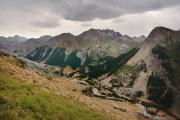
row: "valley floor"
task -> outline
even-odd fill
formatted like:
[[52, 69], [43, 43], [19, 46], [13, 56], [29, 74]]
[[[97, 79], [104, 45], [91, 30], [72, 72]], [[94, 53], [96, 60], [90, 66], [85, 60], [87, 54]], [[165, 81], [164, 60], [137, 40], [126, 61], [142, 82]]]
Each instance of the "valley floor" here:
[[[47, 80], [46, 78], [23, 66], [24, 65], [13, 57], [0, 56], [0, 108], [1, 106], [0, 113], [0, 119], [6, 120], [17, 119], [37, 119], [72, 120], [133, 120], [147, 120], [149, 119], [137, 113], [143, 112], [143, 109], [139, 105], [126, 102], [115, 101], [113, 100], [109, 100], [83, 95], [81, 91], [87, 86], [79, 84], [70, 78], [66, 78], [62, 77], [60, 78], [56, 78], [51, 81]], [[129, 111], [122, 111], [123, 108]], [[122, 108], [120, 110], [114, 108]]]

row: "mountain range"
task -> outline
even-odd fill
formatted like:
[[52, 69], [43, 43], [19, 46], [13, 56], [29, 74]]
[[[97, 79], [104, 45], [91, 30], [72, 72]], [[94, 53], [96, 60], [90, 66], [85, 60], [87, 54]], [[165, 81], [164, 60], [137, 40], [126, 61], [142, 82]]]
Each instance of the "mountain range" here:
[[[106, 29], [102, 30], [98, 29], [88, 29], [90, 30], [86, 31], [79, 35], [75, 36], [70, 33], [63, 33], [54, 37], [48, 35], [42, 36], [38, 38], [32, 38], [30, 39], [22, 37], [17, 35], [12, 37], [4, 38], [6, 37], [0, 37], [0, 41], [1, 48], [3, 48], [12, 52], [20, 53], [24, 55], [28, 54], [34, 50], [39, 47], [46, 46], [50, 48], [61, 47], [67, 48], [71, 51], [75, 49], [79, 50], [86, 49], [94, 49], [98, 48], [105, 49], [110, 49], [111, 53], [113, 52], [115, 54], [120, 51], [125, 51], [130, 50], [127, 48], [131, 47], [136, 46], [142, 43], [142, 41], [146, 38], [145, 36], [135, 37], [131, 37], [127, 35], [122, 35], [118, 32], [113, 31], [115, 30]], [[117, 48], [113, 48], [112, 45], [115, 47]], [[119, 50], [114, 50], [117, 49]]]
[[0, 37], [0, 45], [1, 47], [0, 48], [6, 50], [13, 52], [15, 50], [22, 45], [20, 44], [24, 42], [28, 39], [27, 38], [16, 35], [12, 37], [6, 37], [8, 38], [4, 37]]
[[[97, 29], [91, 29], [82, 33], [82, 34], [75, 36], [70, 33], [63, 33], [55, 37], [49, 36], [45, 36], [35, 39], [28, 39], [17, 36], [10, 38], [0, 37], [0, 48], [25, 59], [30, 60], [39, 64], [43, 64], [56, 67], [56, 70], [51, 71], [51, 76], [55, 76], [75, 79], [85, 84], [89, 85], [86, 89], [82, 91], [84, 94], [104, 98], [124, 99], [132, 103], [139, 103], [144, 105], [148, 108], [154, 107], [157, 109], [162, 109], [171, 115], [177, 118], [180, 117], [180, 69], [180, 57], [179, 53], [180, 49], [180, 31], [176, 31], [163, 27], [155, 27], [150, 33], [147, 38], [143, 35], [139, 37], [131, 37], [127, 35], [123, 35], [118, 32], [107, 29], [103, 30]], [[156, 115], [157, 110], [150, 113]], [[49, 75], [47, 70], [44, 72]]]
[[[139, 42], [137, 37], [132, 38], [126, 35], [122, 35], [118, 32], [116, 32], [112, 30], [107, 29], [103, 30], [97, 29], [90, 29], [77, 36], [75, 36], [69, 33], [64, 33], [57, 36], [53, 37], [47, 41], [42, 44], [38, 45], [41, 47], [36, 48], [30, 53], [26, 55], [27, 58], [36, 61], [49, 64], [52, 65], [58, 65], [62, 67], [66, 66], [68, 60], [66, 59], [69, 59], [77, 61], [76, 65], [73, 68], [75, 69], [86, 64], [92, 63], [93, 61], [97, 61], [101, 58], [103, 58], [109, 56], [116, 57], [126, 52], [135, 47], [137, 47], [141, 45], [141, 41], [146, 38], [143, 36], [139, 36]], [[26, 44], [29, 46], [35, 46], [39, 44], [37, 42], [36, 45], [31, 44], [33, 45]]]

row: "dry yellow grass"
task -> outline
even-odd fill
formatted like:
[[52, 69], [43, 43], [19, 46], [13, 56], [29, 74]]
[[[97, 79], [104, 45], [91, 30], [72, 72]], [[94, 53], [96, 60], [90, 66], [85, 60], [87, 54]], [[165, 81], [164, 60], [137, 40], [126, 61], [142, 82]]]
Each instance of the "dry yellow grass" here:
[[1, 67], [2, 69], [7, 71], [12, 75], [17, 78], [19, 78], [26, 82], [32, 83], [33, 84], [43, 89], [44, 90], [54, 93], [58, 95], [62, 95], [75, 101], [78, 101], [85, 104], [90, 108], [96, 111], [98, 111], [108, 116], [109, 119], [114, 120], [141, 120], [139, 119], [145, 120], [149, 120], [146, 118], [138, 115], [134, 112], [124, 112], [114, 109], [113, 106], [117, 106], [128, 109], [132, 111], [141, 111], [140, 107], [139, 109], [135, 104], [132, 104], [124, 102], [120, 102], [111, 100], [107, 100], [93, 97], [86, 96], [81, 93], [81, 90], [85, 88], [87, 86], [81, 85], [64, 77], [58, 78], [53, 79], [55, 80], [50, 81], [45, 78], [46, 77], [41, 76], [30, 69], [26, 68], [22, 68], [18, 66], [13, 62], [14, 58], [5, 57], [1, 57], [0, 62]]

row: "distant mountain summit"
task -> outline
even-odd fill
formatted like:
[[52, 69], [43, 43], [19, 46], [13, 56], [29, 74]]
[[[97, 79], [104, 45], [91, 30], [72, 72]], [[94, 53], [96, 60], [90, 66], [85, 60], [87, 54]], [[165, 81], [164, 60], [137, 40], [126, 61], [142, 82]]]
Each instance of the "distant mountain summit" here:
[[8, 38], [2, 37], [0, 37], [0, 45], [3, 47], [0, 47], [0, 49], [2, 49], [7, 50], [12, 52], [13, 51], [20, 47], [21, 43], [25, 42], [27, 39], [27, 38], [16, 35], [12, 37], [6, 37]]
[[25, 42], [27, 39], [27, 38], [17, 35], [16, 35], [12, 37], [8, 37], [7, 39], [13, 41], [21, 42]]
[[77, 36], [75, 36], [69, 33], [64, 33], [54, 37], [53, 38], [49, 40], [48, 45], [51, 47], [62, 47], [74, 49], [90, 48], [97, 46], [97, 45], [100, 46], [104, 44], [111, 44], [114, 42], [112, 41], [119, 42], [125, 42], [125, 43], [129, 42], [136, 43], [130, 37], [124, 41], [123, 41], [124, 36], [123, 36], [118, 32], [116, 32], [112, 30], [107, 29], [103, 30], [97, 29], [89, 29], [89, 30], [84, 32], [81, 34]]
[[122, 36], [119, 32], [115, 32], [114, 30], [106, 29], [102, 30], [98, 29], [90, 29], [90, 30], [83, 32], [80, 36], [85, 38], [83, 39], [90, 39], [88, 38], [93, 37], [93, 39], [96, 39], [104, 37], [110, 37], [114, 39], [116, 39], [117, 37], [117, 39]]
[[50, 38], [53, 38], [51, 36], [47, 35], [43, 36], [42, 36], [38, 38], [33, 38], [29, 39], [22, 43], [18, 49], [17, 50], [18, 52], [23, 54], [27, 54], [36, 48], [41, 46], [45, 44]]
[[0, 40], [1, 48], [10, 50], [11, 51], [15, 51], [20, 54], [26, 55], [37, 48], [43, 46], [47, 46], [50, 48], [60, 47], [65, 48], [71, 51], [77, 49], [77, 50], [88, 49], [100, 49], [108, 51], [111, 51], [107, 54], [112, 54], [117, 55], [124, 52], [128, 51], [129, 49], [140, 45], [140, 43], [146, 38], [140, 37], [132, 37], [132, 38], [127, 35], [123, 35], [118, 32], [113, 31], [115, 30], [105, 29], [104, 30], [98, 29], [88, 29], [90, 30], [86, 31], [79, 35], [75, 36], [70, 33], [63, 33], [54, 37], [53, 37], [46, 35], [39, 38], [34, 38], [28, 39], [17, 35], [12, 37], [4, 38], [6, 37], [1, 37]]

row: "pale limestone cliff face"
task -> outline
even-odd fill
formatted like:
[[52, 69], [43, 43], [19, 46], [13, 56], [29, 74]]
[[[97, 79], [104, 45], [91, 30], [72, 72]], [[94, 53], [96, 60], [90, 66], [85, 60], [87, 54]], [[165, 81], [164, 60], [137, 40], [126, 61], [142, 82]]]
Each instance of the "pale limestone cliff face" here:
[[[166, 86], [167, 90], [164, 91], [163, 94], [161, 94], [160, 98], [163, 99], [166, 95], [168, 90], [171, 89], [172, 91], [172, 100], [173, 102], [171, 108], [173, 112], [177, 115], [179, 115], [179, 110], [180, 106], [179, 99], [180, 101], [179, 87], [180, 89], [179, 85], [175, 85], [174, 86], [174, 82], [175, 80], [177, 84], [179, 83], [178, 77], [174, 78], [169, 76], [173, 76], [174, 73], [169, 72], [167, 68], [165, 66], [171, 67], [172, 66], [172, 69], [176, 70], [178, 66], [173, 66], [176, 62], [174, 62], [170, 55], [174, 54], [172, 52], [173, 46], [177, 46], [179, 49], [180, 46], [178, 46], [177, 45], [180, 41], [180, 32], [178, 31], [174, 31], [166, 28], [160, 27], [158, 27], [153, 30], [145, 41], [142, 46], [138, 52], [133, 58], [128, 61], [127, 65], [133, 66], [137, 64], [141, 61], [143, 60], [145, 62], [147, 69], [147, 73], [141, 72], [138, 77], [135, 81], [133, 86], [132, 91], [137, 91], [141, 90], [144, 92], [145, 96], [148, 96], [147, 87], [149, 85], [147, 85], [149, 78], [151, 75], [156, 76], [161, 79], [162, 79]], [[156, 54], [153, 54], [153, 50], [158, 46], [167, 49], [168, 52], [167, 53], [169, 58], [168, 62], [167, 60], [160, 59], [160, 55]], [[144, 86], [146, 86], [145, 90], [144, 87]], [[177, 74], [179, 74], [175, 72], [177, 71], [174, 72]]]
[[158, 44], [160, 44], [164, 46], [167, 41], [166, 41], [170, 34], [172, 34], [173, 31], [168, 29], [160, 28], [162, 27], [159, 27], [155, 28], [145, 40], [142, 46], [136, 55], [129, 61], [128, 62], [127, 64], [129, 65], [133, 65], [138, 63], [139, 61], [143, 60], [147, 63], [149, 63], [151, 58], [150, 58], [152, 55], [152, 49]]

